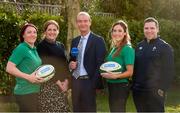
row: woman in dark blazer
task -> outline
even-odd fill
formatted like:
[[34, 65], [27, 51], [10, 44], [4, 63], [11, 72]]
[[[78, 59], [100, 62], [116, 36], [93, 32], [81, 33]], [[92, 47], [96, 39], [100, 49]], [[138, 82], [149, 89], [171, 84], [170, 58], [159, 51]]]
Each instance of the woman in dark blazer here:
[[57, 41], [56, 40], [57, 37], [59, 33], [59, 26], [57, 22], [53, 20], [48, 20], [44, 25], [44, 36], [42, 41], [38, 44], [37, 49], [38, 52], [42, 60], [42, 63], [45, 64], [50, 64], [54, 66], [55, 68], [55, 76], [50, 80], [42, 84], [41, 86], [39, 98], [39, 102], [40, 106], [39, 108], [40, 112], [70, 112], [70, 109], [67, 101], [66, 92], [68, 89], [68, 85], [69, 81], [68, 79], [70, 75], [70, 73], [68, 69], [68, 61], [67, 61], [65, 49], [63, 44]]

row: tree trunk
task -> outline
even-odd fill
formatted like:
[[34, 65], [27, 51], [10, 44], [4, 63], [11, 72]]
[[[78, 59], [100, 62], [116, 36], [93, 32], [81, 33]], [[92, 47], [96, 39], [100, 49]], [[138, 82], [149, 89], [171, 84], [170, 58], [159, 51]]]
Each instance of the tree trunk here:
[[68, 27], [67, 40], [66, 47], [69, 54], [70, 50], [70, 47], [72, 39], [78, 35], [79, 35], [78, 29], [76, 27], [76, 17], [77, 15], [80, 11], [80, 0], [63, 0], [63, 2], [65, 5], [65, 10], [68, 23]]

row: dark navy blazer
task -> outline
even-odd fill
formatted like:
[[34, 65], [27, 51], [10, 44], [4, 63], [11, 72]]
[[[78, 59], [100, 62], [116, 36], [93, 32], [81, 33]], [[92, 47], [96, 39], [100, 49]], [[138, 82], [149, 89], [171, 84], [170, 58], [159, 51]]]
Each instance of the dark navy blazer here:
[[[106, 52], [105, 42], [103, 38], [91, 32], [88, 39], [85, 49], [84, 56], [84, 61], [83, 63], [86, 70], [88, 74], [88, 75], [92, 81], [94, 87], [96, 88], [100, 87], [100, 84], [98, 84], [100, 79], [101, 79], [100, 75], [99, 70], [100, 65], [104, 62], [104, 60], [107, 50]], [[79, 36], [75, 38], [72, 41], [71, 48], [76, 47], [77, 47], [80, 40], [81, 36]], [[73, 59], [71, 55], [70, 56], [70, 61], [72, 61], [72, 59]]]

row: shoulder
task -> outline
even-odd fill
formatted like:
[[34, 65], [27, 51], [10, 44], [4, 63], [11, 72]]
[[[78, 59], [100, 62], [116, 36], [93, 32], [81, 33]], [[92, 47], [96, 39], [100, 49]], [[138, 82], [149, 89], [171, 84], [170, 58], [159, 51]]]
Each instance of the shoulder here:
[[65, 47], [63, 43], [59, 41], [56, 41], [56, 44], [62, 48], [65, 49]]
[[37, 52], [40, 54], [45, 51], [47, 52], [48, 51], [47, 48], [48, 45], [46, 44], [45, 40], [42, 40], [37, 44], [36, 49], [37, 47]]
[[13, 50], [11, 55], [10, 58], [11, 61], [15, 61], [19, 58], [21, 58], [27, 55], [29, 53], [26, 53], [30, 50], [29, 49], [24, 43], [21, 43]]
[[127, 44], [122, 47], [125, 48], [133, 49], [132, 45], [131, 44]]
[[164, 40], [160, 38], [159, 37], [158, 43], [159, 41], [159, 44], [167, 46], [170, 46], [170, 44], [169, 44]]
[[72, 42], [74, 42], [78, 41], [81, 37], [80, 35], [75, 37], [72, 39]]
[[13, 50], [16, 51], [23, 52], [29, 49], [26, 45], [25, 43], [21, 43]]
[[46, 45], [46, 41], [44, 39], [42, 40], [37, 44], [37, 48], [42, 47], [44, 47]]
[[131, 44], [127, 44], [123, 46], [122, 51], [123, 53], [127, 53], [131, 52], [134, 53], [134, 50]]
[[146, 42], [145, 39], [137, 43], [137, 44], [135, 48], [136, 51], [139, 51], [139, 48], [146, 46]]
[[95, 40], [93, 41], [97, 43], [97, 44], [101, 43], [105, 43], [104, 38], [103, 37], [92, 32], [91, 33], [89, 37], [90, 38], [93, 40]]
[[91, 31], [90, 36], [95, 38], [98, 39], [103, 39], [103, 37], [92, 32]]
[[41, 45], [46, 42], [45, 41], [43, 38], [42, 41], [41, 39], [37, 45]]
[[169, 44], [164, 40], [160, 38], [159, 37], [158, 44], [159, 46], [163, 48], [165, 48], [168, 49], [166, 48], [173, 49], [171, 45]]
[[123, 46], [122, 50], [134, 50], [131, 44], [127, 44]]
[[138, 41], [137, 46], [139, 46], [144, 45], [145, 41], [146, 40], [143, 40], [139, 42]]

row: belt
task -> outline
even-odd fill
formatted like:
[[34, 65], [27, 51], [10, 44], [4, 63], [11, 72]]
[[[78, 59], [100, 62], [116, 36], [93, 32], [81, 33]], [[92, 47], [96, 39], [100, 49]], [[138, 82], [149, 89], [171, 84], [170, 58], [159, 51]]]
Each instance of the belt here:
[[87, 75], [82, 75], [84, 76], [80, 76], [76, 79], [89, 79], [89, 76]]

